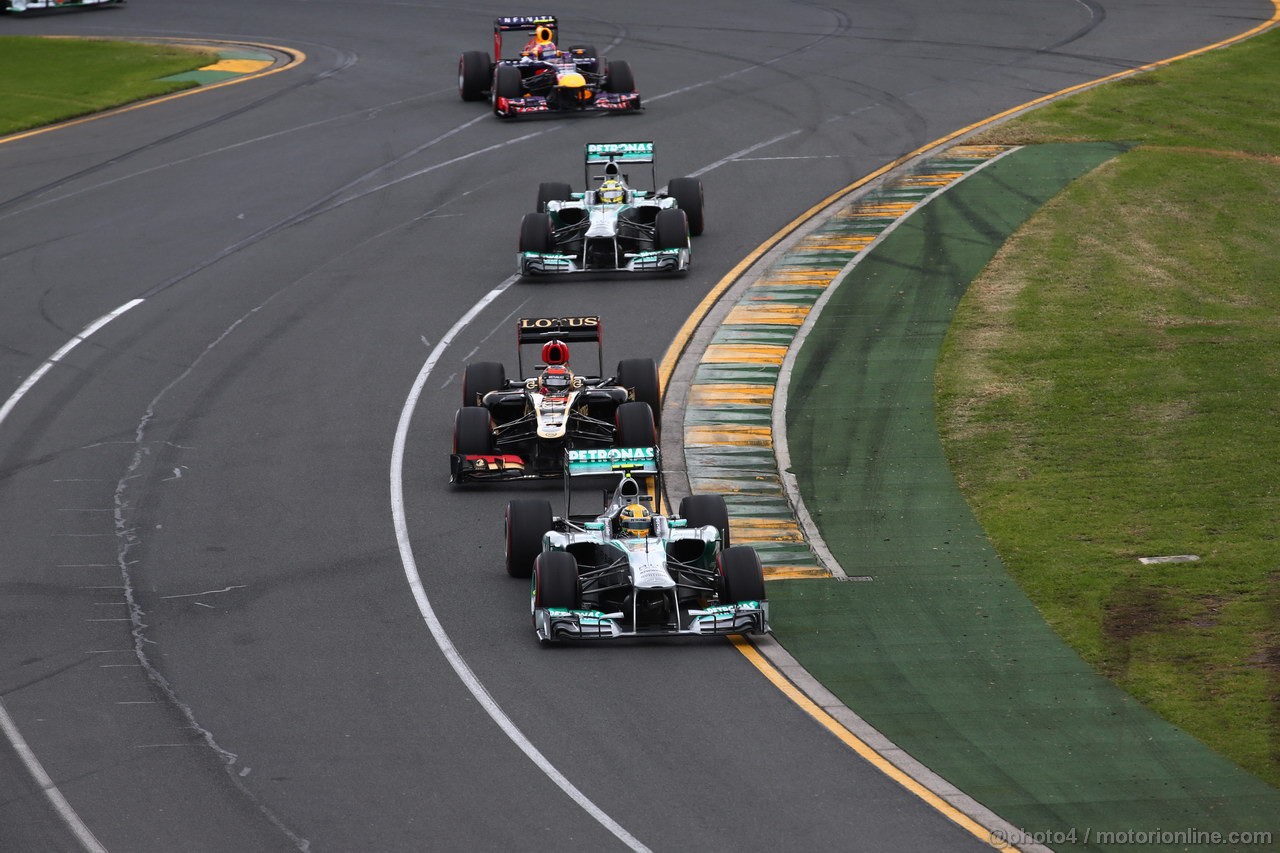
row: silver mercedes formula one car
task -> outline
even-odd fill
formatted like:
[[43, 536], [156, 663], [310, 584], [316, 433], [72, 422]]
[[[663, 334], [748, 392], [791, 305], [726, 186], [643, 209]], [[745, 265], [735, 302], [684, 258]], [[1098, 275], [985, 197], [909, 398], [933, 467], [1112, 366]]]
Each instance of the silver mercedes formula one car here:
[[[612, 377], [603, 373], [602, 324], [598, 316], [520, 318], [517, 322], [517, 351], [519, 376], [524, 377], [524, 352], [526, 345], [541, 345], [535, 377], [507, 380], [505, 365], [499, 362], [479, 362], [467, 364], [462, 379], [463, 405], [456, 414], [451, 461], [451, 482], [460, 483], [562, 477], [566, 449], [605, 448], [623, 444], [650, 445], [656, 442], [656, 414], [660, 408], [659, 381], [655, 361], [647, 358], [621, 360]], [[597, 363], [594, 373], [576, 371], [569, 365], [569, 344], [595, 344]]]
[[[531, 609], [534, 632], [542, 642], [692, 635], [769, 634], [768, 605], [760, 558], [751, 546], [731, 546], [726, 503], [718, 494], [685, 497], [677, 514], [663, 514], [657, 504], [663, 491], [658, 447], [569, 450], [565, 463], [565, 516], [554, 517], [548, 500], [522, 499], [508, 502], [505, 518], [507, 572], [513, 577], [531, 577]], [[581, 516], [572, 514], [571, 504], [575, 481], [604, 477], [615, 486], [606, 495], [603, 511]]]
[[[543, 182], [539, 187], [536, 211], [522, 217], [516, 272], [523, 276], [597, 272], [657, 272], [680, 273], [689, 270], [691, 258], [690, 237], [702, 234], [704, 225], [702, 181], [691, 177], [672, 178], [664, 193], [657, 190], [653, 142], [587, 143], [585, 153], [586, 190], [575, 193], [568, 183]], [[651, 190], [633, 187], [626, 169], [635, 164], [648, 164]]]

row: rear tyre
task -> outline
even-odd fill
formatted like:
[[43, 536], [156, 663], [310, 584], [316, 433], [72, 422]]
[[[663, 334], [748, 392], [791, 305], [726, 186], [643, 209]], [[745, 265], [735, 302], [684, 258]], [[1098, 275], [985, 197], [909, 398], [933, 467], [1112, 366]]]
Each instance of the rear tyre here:
[[617, 378], [620, 385], [633, 391], [633, 400], [648, 403], [656, 419], [660, 414], [660, 388], [657, 368], [653, 359], [627, 359], [621, 361], [618, 366]]
[[683, 177], [671, 179], [668, 186], [668, 195], [676, 200], [679, 209], [685, 212], [687, 218], [689, 234], [694, 237], [702, 234], [704, 229], [704, 204], [702, 183], [698, 178]]
[[545, 213], [524, 214], [521, 224], [519, 248], [519, 252], [549, 253], [553, 248], [551, 215]]
[[492, 63], [489, 54], [481, 51], [467, 51], [462, 54], [459, 61], [459, 93], [462, 100], [467, 101], [476, 101], [483, 100], [491, 80]]
[[534, 560], [532, 600], [534, 608], [559, 608], [573, 610], [581, 608], [581, 594], [577, 563], [573, 555], [560, 551], [542, 551]]
[[762, 566], [758, 554], [751, 546], [737, 546], [722, 551], [718, 560], [721, 584], [721, 603], [735, 603], [747, 601], [765, 601], [766, 597]]
[[608, 69], [605, 84], [605, 92], [627, 94], [636, 91], [634, 76], [630, 67], [626, 61], [616, 60], [608, 63]]
[[519, 69], [508, 65], [498, 65], [494, 75], [492, 93], [494, 97], [494, 110], [496, 114], [503, 115], [499, 110], [499, 99], [514, 99], [522, 97], [522, 79]]
[[585, 44], [579, 45], [571, 45], [567, 50], [577, 64], [583, 64], [591, 63], [593, 70], [599, 68], [599, 53], [595, 45]]
[[668, 208], [659, 211], [655, 220], [655, 245], [658, 250], [687, 248], [689, 244], [689, 231], [687, 218], [683, 210], [673, 208]]
[[506, 569], [510, 577], [529, 578], [533, 572], [534, 560], [542, 552], [542, 536], [553, 527], [551, 504], [547, 501], [539, 499], [517, 499], [508, 502], [505, 513]]
[[493, 455], [492, 421], [488, 409], [477, 406], [465, 406], [457, 411], [455, 418], [453, 446], [455, 454], [472, 455]]
[[652, 409], [645, 402], [628, 402], [620, 405], [616, 412], [616, 426], [615, 442], [618, 447], [653, 447], [657, 445], [657, 432]]
[[679, 509], [679, 516], [686, 519], [689, 527], [714, 526], [721, 534], [722, 549], [730, 549], [730, 532], [727, 505], [722, 495], [690, 495], [682, 499]]
[[505, 366], [501, 363], [491, 362], [480, 362], [465, 365], [462, 383], [463, 406], [481, 406], [483, 396], [491, 391], [506, 388]]
[[570, 185], [564, 182], [544, 182], [539, 185], [536, 212], [546, 212], [547, 201], [567, 201], [572, 199], [572, 191]]

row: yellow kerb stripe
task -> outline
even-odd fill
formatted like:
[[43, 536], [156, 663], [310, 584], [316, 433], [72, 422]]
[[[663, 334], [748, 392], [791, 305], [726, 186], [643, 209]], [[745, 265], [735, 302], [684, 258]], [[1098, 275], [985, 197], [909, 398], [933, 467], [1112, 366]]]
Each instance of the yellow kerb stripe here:
[[764, 566], [765, 581], [796, 579], [828, 579], [832, 576], [824, 569], [808, 566]]
[[787, 347], [775, 345], [751, 344], [716, 344], [708, 346], [701, 360], [702, 364], [712, 364], [755, 363], [780, 365], [786, 354]]
[[705, 405], [710, 406], [726, 404], [755, 405], [771, 405], [775, 389], [773, 385], [721, 384], [697, 384], [690, 387], [688, 401], [689, 405]]
[[884, 218], [890, 216], [900, 216], [908, 212], [915, 206], [915, 202], [888, 202], [884, 203], [871, 203], [850, 208], [847, 212], [842, 215], [852, 218]]
[[688, 426], [685, 431], [685, 445], [772, 446], [772, 428], [741, 425], [719, 425], [715, 426]]
[[731, 537], [736, 541], [745, 543], [766, 542], [805, 542], [804, 537], [796, 523], [789, 519], [755, 518], [730, 518]]
[[817, 235], [803, 239], [797, 247], [797, 251], [857, 251], [867, 246], [875, 239], [875, 235]]
[[226, 59], [204, 67], [198, 70], [243, 73], [252, 73], [271, 66], [272, 61], [233, 59]]
[[802, 324], [810, 311], [810, 306], [777, 305], [766, 302], [740, 303], [732, 309], [725, 319], [725, 324], [734, 325], [760, 324], [765, 325], [791, 325], [798, 326]]

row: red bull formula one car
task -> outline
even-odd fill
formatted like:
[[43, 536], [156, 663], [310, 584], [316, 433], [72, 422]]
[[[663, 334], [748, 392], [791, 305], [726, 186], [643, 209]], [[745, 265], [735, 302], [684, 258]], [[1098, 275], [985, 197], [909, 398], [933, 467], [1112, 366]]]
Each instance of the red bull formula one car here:
[[[460, 56], [458, 72], [459, 94], [464, 101], [491, 100], [495, 115], [506, 118], [553, 113], [578, 112], [627, 113], [641, 110], [641, 101], [630, 66], [623, 60], [606, 61], [592, 45], [581, 44], [562, 49], [556, 45], [557, 19], [550, 15], [498, 17], [494, 23], [494, 57], [483, 51], [467, 51]], [[532, 31], [533, 35], [517, 52], [508, 47], [509, 55], [503, 55], [503, 33]]]

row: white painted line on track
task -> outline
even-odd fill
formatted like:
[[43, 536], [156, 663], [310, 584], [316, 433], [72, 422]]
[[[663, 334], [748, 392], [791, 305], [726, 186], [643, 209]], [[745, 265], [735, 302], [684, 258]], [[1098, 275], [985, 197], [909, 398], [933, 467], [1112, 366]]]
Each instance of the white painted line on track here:
[[64, 797], [26, 742], [1, 702], [0, 705], [0, 727], [17, 754], [60, 818], [68, 827], [86, 853], [108, 853], [107, 849], [102, 845], [80, 818]]
[[513, 275], [498, 285], [467, 311], [448, 331], [432, 351], [417, 377], [402, 410], [395, 436], [390, 468], [390, 496], [396, 537], [406, 578], [425, 623], [447, 661], [472, 695], [507, 736], [542, 772], [580, 807], [633, 851], [648, 853], [648, 848], [599, 808], [550, 762], [520, 730], [491, 695], [455, 646], [438, 618], [422, 583], [412, 549], [405, 512], [403, 484], [404, 455], [409, 427], [421, 393], [432, 371], [451, 342], [490, 304], [519, 279]]
[[[2, 703], [0, 701], [0, 729], [57, 814], [87, 853], [108, 853], [71, 806], [28, 745]], [[45, 361], [15, 391], [0, 408], [0, 425], [6, 419], [19, 402], [44, 375], [91, 335], [116, 318], [142, 303], [143, 299], [134, 299], [92, 322]]]

